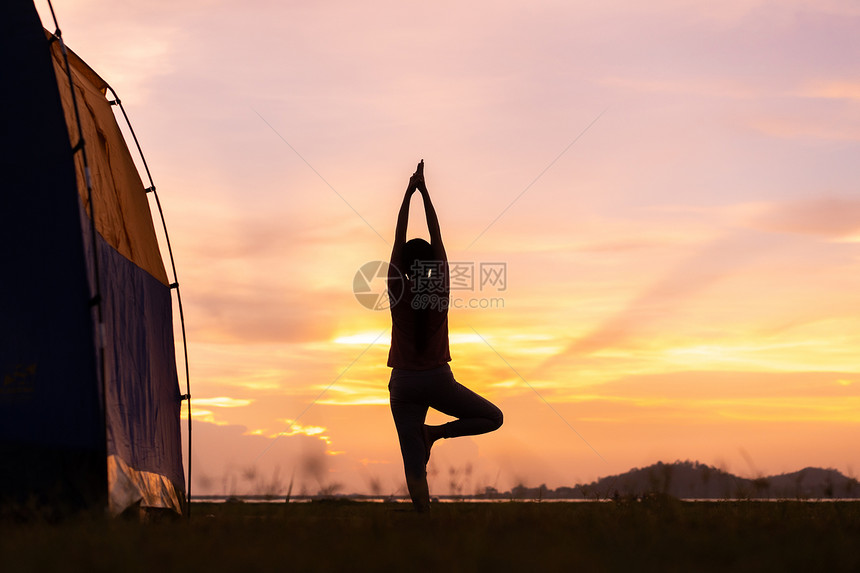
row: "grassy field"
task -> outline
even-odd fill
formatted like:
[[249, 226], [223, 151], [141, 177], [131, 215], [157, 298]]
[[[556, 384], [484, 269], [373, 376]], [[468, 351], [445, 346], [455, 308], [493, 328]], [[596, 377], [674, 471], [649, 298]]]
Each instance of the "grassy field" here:
[[0, 568], [4, 571], [275, 571], [349, 571], [372, 570], [403, 571], [584, 571], [604, 570], [651, 571], [860, 571], [860, 502], [681, 502], [670, 498], [635, 502], [543, 503], [520, 502], [435, 504], [431, 515], [413, 514], [405, 504], [329, 501], [283, 504], [193, 504], [193, 520], [142, 524], [133, 521], [78, 518], [57, 524], [0, 522]]

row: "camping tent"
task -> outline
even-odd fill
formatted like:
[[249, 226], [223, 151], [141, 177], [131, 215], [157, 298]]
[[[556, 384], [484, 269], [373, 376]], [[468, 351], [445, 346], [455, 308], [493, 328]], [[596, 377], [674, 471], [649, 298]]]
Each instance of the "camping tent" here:
[[114, 515], [139, 502], [142, 507], [169, 508], [182, 513], [185, 497], [180, 431], [180, 395], [174, 350], [171, 287], [162, 259], [145, 189], [106, 96], [110, 88], [89, 66], [43, 29], [32, 0], [5, 0], [0, 8], [0, 75], [3, 87], [0, 91], [0, 170], [5, 175], [0, 195], [0, 468], [0, 501], [5, 507], [25, 505], [67, 509], [107, 506]]

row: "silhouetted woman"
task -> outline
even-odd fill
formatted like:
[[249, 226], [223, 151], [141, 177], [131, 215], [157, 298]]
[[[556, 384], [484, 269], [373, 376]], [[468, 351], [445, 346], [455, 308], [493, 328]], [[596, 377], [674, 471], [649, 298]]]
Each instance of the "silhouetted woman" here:
[[[456, 382], [449, 366], [448, 309], [450, 298], [448, 261], [442, 241], [439, 222], [424, 181], [422, 160], [409, 182], [398, 217], [388, 276], [388, 287], [391, 306], [392, 332], [388, 366], [393, 368], [389, 385], [390, 404], [400, 443], [408, 489], [415, 508], [422, 513], [430, 508], [426, 470], [432, 445], [437, 439], [482, 434], [498, 429], [503, 423], [503, 414], [495, 405]], [[431, 242], [418, 238], [406, 241], [410, 199], [417, 190], [422, 196]], [[429, 426], [424, 423], [429, 406], [457, 419], [438, 426]]]

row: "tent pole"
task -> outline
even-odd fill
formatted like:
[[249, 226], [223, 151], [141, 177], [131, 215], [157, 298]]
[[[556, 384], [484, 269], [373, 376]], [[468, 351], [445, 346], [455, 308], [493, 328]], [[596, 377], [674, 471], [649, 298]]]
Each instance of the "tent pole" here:
[[149, 185], [146, 190], [147, 193], [152, 192], [157, 206], [168, 250], [173, 278], [173, 282], [169, 285], [171, 289], [175, 289], [180, 317], [185, 369], [186, 387], [186, 393], [180, 397], [187, 401], [187, 425], [188, 443], [186, 497], [186, 516], [189, 520], [191, 516], [191, 493], [192, 489], [191, 482], [192, 421], [191, 413], [190, 372], [188, 358], [186, 331], [182, 301], [174, 257], [166, 222], [161, 204], [147, 163], [140, 144], [127, 114], [116, 92], [111, 86], [106, 85], [113, 95], [114, 99], [108, 102], [112, 105], [116, 105], [120, 110], [134, 142], [146, 173]]

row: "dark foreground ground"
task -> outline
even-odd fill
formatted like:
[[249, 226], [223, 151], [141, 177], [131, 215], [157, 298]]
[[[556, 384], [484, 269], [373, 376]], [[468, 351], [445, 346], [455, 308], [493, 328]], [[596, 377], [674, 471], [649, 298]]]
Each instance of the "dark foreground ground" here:
[[436, 504], [431, 515], [414, 515], [406, 505], [334, 501], [282, 504], [194, 504], [192, 521], [141, 523], [125, 520], [79, 518], [51, 524], [40, 522], [0, 522], [0, 571], [362, 571], [596, 571], [860, 571], [860, 502], [680, 502], [669, 498], [634, 502], [570, 503], [501, 502]]

